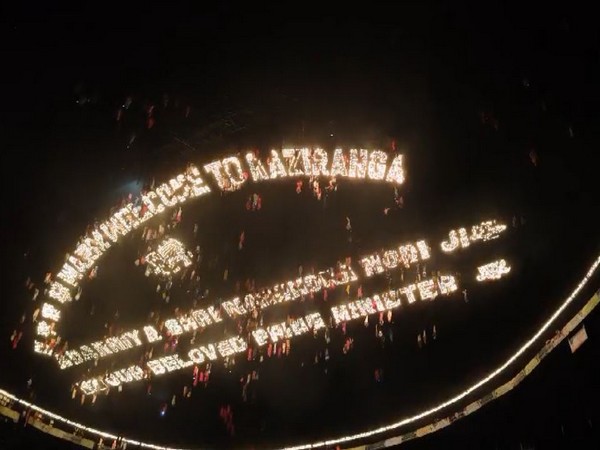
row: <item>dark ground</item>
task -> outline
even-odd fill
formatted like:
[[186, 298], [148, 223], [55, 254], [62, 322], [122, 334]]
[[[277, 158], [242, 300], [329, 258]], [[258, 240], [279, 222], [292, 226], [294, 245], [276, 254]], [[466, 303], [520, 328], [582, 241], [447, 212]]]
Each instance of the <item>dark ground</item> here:
[[[3, 213], [2, 330], [7, 338], [30, 302], [22, 285], [28, 275], [40, 281], [46, 270], [55, 270], [91, 220], [103, 217], [137, 179], [159, 181], [181, 170], [189, 160], [201, 164], [237, 149], [279, 147], [284, 143], [388, 147], [394, 137], [407, 157], [407, 183], [402, 187], [406, 208], [387, 218], [381, 212], [393, 198], [389, 188], [373, 186], [360, 192], [344, 183], [326, 209], [309, 195], [297, 198], [292, 182], [259, 186], [265, 208], [258, 214], [247, 214], [242, 205], [254, 187], [227, 197], [200, 200], [185, 207], [182, 240], [189, 239], [194, 221], [202, 223], [202, 245], [232, 266], [231, 278], [251, 273], [262, 286], [294, 275], [297, 265], [322, 267], [347, 254], [356, 255], [419, 236], [437, 243], [449, 229], [495, 216], [509, 223], [514, 213], [527, 217], [526, 227], [509, 230], [502, 239], [452, 258], [433, 259], [430, 265], [473, 273], [475, 266], [496, 256], [508, 258], [514, 267], [509, 279], [481, 288], [468, 283], [470, 302], [466, 305], [458, 295], [396, 314], [394, 344], [381, 351], [360, 322], [350, 325], [357, 347], [344, 358], [335, 339], [328, 375], [321, 366], [300, 367], [301, 349], [310, 349], [311, 342], [299, 342], [289, 361], [269, 361], [262, 370], [257, 402], [242, 405], [237, 375], [215, 368], [210, 386], [159, 418], [159, 406], [179, 390], [188, 374], [173, 375], [156, 384], [153, 397], [144, 397], [142, 385], [100, 399], [94, 408], [70, 401], [69, 378], [59, 378], [55, 367], [32, 355], [29, 334], [14, 352], [5, 338], [0, 386], [22, 395], [26, 380], [33, 375], [37, 402], [81, 421], [150, 441], [181, 445], [284, 445], [360, 431], [413, 413], [465, 387], [504, 360], [541, 323], [573, 287], [599, 251], [598, 227], [593, 216], [598, 204], [598, 174], [594, 158], [598, 143], [598, 35], [585, 11], [512, 9], [489, 4], [484, 10], [467, 7], [382, 11], [362, 16], [341, 14], [266, 19], [255, 14], [207, 13], [195, 14], [142, 12], [114, 19], [93, 14], [13, 11], [4, 18], [9, 66], [5, 110], [6, 144], [2, 152]], [[584, 424], [597, 412], [598, 377], [593, 365], [599, 314], [594, 312], [588, 331], [593, 339], [571, 358], [565, 344], [513, 393], [435, 436], [407, 444], [407, 448], [450, 448], [467, 441], [469, 448], [519, 448], [517, 443], [542, 445], [541, 440], [570, 448], [576, 432], [593, 434]], [[101, 277], [72, 310], [67, 333], [72, 341], [100, 334], [103, 321], [119, 305], [123, 323], [137, 324], [149, 308], [153, 287], [133, 267], [134, 245], [125, 243], [107, 255], [100, 268]], [[229, 439], [216, 413], [224, 401], [235, 406], [237, 436]], [[415, 347], [415, 333], [436, 323], [439, 339], [421, 352]], [[88, 333], [77, 320], [93, 300], [102, 306]], [[119, 129], [113, 115], [127, 94], [135, 98]], [[144, 131], [144, 105], [157, 104], [157, 125]], [[343, 235], [344, 216], [351, 215], [356, 240], [349, 247]], [[248, 247], [244, 255], [235, 254], [239, 230], [246, 228]], [[384, 367], [385, 381], [379, 386], [372, 381], [375, 367]], [[481, 121], [481, 111], [498, 119], [498, 129]], [[536, 147], [541, 163], [534, 169], [527, 154]], [[584, 301], [598, 287], [598, 277], [580, 299]], [[125, 147], [132, 131], [139, 134], [131, 150]], [[160, 107], [164, 92], [170, 95], [170, 107]], [[192, 105], [191, 118], [183, 121], [184, 106]], [[223, 269], [219, 265], [208, 278], [216, 279]], [[18, 433], [15, 440], [38, 438]]]

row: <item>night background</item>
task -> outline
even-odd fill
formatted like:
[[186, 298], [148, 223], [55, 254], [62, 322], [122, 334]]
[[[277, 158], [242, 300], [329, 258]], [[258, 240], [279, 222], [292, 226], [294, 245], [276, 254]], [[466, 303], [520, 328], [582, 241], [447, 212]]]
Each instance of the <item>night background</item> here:
[[[598, 149], [600, 142], [600, 37], [593, 11], [573, 4], [532, 6], [483, 2], [431, 7], [417, 3], [377, 8], [298, 4], [284, 8], [217, 6], [90, 5], [71, 8], [43, 5], [6, 5], [1, 16], [4, 100], [2, 109], [2, 291], [0, 305], [0, 388], [84, 424], [151, 443], [191, 448], [273, 448], [319, 441], [372, 429], [417, 413], [460, 392], [506, 360], [530, 337], [576, 286], [600, 252]], [[209, 304], [232, 296], [236, 282], [254, 278], [259, 288], [297, 277], [298, 267], [322, 269], [349, 255], [355, 262], [364, 254], [412, 240], [427, 239], [434, 249], [427, 269], [457, 273], [461, 282], [458, 293], [394, 311], [393, 322], [384, 324], [385, 344], [374, 334], [377, 317], [349, 322], [347, 334], [332, 328], [327, 360], [322, 335], [294, 338], [289, 356], [247, 362], [242, 354], [233, 369], [215, 361], [208, 384], [195, 386], [191, 398], [180, 396], [192, 377], [189, 369], [154, 379], [150, 396], [145, 382], [133, 383], [90, 404], [71, 399], [71, 384], [85, 375], [83, 369], [59, 370], [55, 361], [33, 353], [32, 313], [44, 295], [34, 301], [25, 284], [28, 277], [40, 288], [47, 272], [56, 273], [89, 224], [104, 219], [128, 194], [181, 173], [190, 161], [198, 165], [254, 148], [263, 153], [284, 147], [309, 146], [380, 149], [405, 154], [406, 182], [398, 187], [404, 206], [397, 208], [391, 185], [339, 179], [338, 190], [318, 201], [307, 186], [297, 195], [295, 179], [264, 183], [247, 183], [240, 191], [221, 195], [213, 182], [211, 196], [184, 204], [182, 221], [172, 233], [190, 249], [202, 247], [201, 290], [210, 289]], [[583, 321], [590, 339], [574, 354], [565, 339], [517, 388], [443, 430], [398, 446], [409, 449], [467, 448], [480, 449], [598, 448], [600, 440], [599, 312], [595, 310]], [[168, 305], [155, 290], [157, 281], [134, 264], [142, 246], [138, 234], [113, 247], [101, 261], [97, 279], [84, 283], [82, 298], [65, 309], [60, 331], [74, 346], [103, 336], [106, 324], [127, 329], [146, 321], [150, 310], [169, 317], [175, 307], [191, 309], [192, 298], [183, 283], [176, 283]], [[438, 250], [449, 230], [493, 218], [509, 225], [500, 238], [449, 256]], [[0, 424], [0, 448], [82, 448], [3, 418]], [[514, 369], [438, 416], [362, 441], [347, 442], [342, 448], [373, 443], [443, 418], [512, 378], [540, 348], [534, 347]], [[476, 266], [503, 257], [513, 266], [509, 276], [483, 285], [474, 281]], [[543, 339], [564, 325], [600, 287], [597, 273]], [[362, 283], [367, 295], [379, 291], [387, 282], [400, 284], [398, 271], [388, 280], [381, 276]], [[233, 409], [235, 428], [233, 434], [218, 414], [225, 404]], [[436, 325], [437, 337], [419, 349], [416, 335]], [[256, 192], [263, 198], [260, 211], [246, 210], [247, 198]], [[261, 374], [242, 398], [242, 380], [255, 369]], [[267, 314], [265, 324], [285, 319], [285, 309]], [[292, 305], [292, 314], [302, 314], [311, 308], [308, 301]], [[346, 293], [339, 287], [328, 301], [341, 302]], [[115, 360], [115, 368], [135, 359], [130, 353]], [[14, 349], [11, 340], [15, 329], [24, 333]], [[246, 233], [244, 251], [237, 249], [240, 232]], [[348, 335], [354, 339], [351, 351], [342, 351]], [[347, 216], [353, 221], [351, 237], [345, 228]], [[234, 322], [220, 332], [235, 335]], [[178, 345], [185, 351], [190, 341], [185, 336]]]

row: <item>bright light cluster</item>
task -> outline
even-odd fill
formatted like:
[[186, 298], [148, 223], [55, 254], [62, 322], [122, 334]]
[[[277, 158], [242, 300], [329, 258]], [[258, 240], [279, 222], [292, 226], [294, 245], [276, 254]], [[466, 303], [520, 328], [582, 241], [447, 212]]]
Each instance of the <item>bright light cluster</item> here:
[[280, 151], [271, 150], [266, 164], [258, 158], [254, 152], [245, 153], [245, 164], [236, 156], [232, 156], [205, 164], [204, 171], [213, 176], [220, 189], [230, 191], [239, 189], [247, 180], [247, 172], [254, 182], [291, 177], [295, 178], [304, 176], [313, 177], [325, 176], [330, 177], [346, 177], [356, 179], [379, 180], [395, 184], [402, 184], [404, 180], [403, 160], [402, 155], [397, 155], [388, 166], [388, 154], [380, 150], [351, 149], [347, 152], [341, 149], [335, 149], [332, 158], [323, 148], [302, 148], [298, 149], [290, 148], [285, 148]]
[[386, 182], [398, 184], [402, 184], [404, 182], [405, 178], [403, 163], [403, 156], [398, 154], [392, 162], [389, 168], [386, 178]]
[[186, 250], [181, 242], [173, 238], [168, 238], [159, 244], [157, 250], [147, 254], [145, 258], [151, 273], [161, 276], [170, 276], [177, 273], [183, 268], [191, 266], [193, 257], [192, 253]]
[[368, 151], [364, 149], [356, 150], [358, 149], [350, 149], [349, 166], [349, 178], [365, 178], [367, 171], [368, 155]]
[[342, 149], [338, 148], [339, 149], [335, 149], [331, 166], [330, 175], [332, 177], [348, 177], [348, 170], [346, 162], [344, 153]]
[[52, 320], [56, 322], [60, 321], [60, 310], [58, 309], [53, 305], [49, 303], [44, 303], [41, 310], [41, 314], [43, 318]]
[[53, 324], [45, 321], [38, 321], [36, 329], [37, 335], [45, 337], [49, 337], [55, 335], [57, 335], [56, 334], [53, 328]]
[[38, 341], [39, 340], [34, 340], [34, 351], [37, 353], [49, 356], [52, 355], [52, 348], [44, 342]]
[[51, 285], [48, 293], [48, 297], [57, 301], [60, 303], [64, 303], [72, 301], [72, 296], [69, 288], [58, 282], [54, 281]]
[[145, 372], [138, 366], [134, 365], [124, 369], [122, 369], [109, 374], [105, 379], [105, 381], [109, 386], [118, 387], [120, 384], [135, 381], [139, 381], [145, 378]]
[[454, 229], [449, 232], [449, 239], [441, 242], [441, 250], [447, 253], [452, 252], [460, 248], [467, 248], [472, 243], [479, 241], [488, 241], [498, 238], [500, 233], [504, 231], [507, 227], [506, 225], [497, 223], [496, 220], [489, 220], [477, 225], [473, 225], [469, 234], [465, 228]]
[[251, 177], [255, 182], [262, 181], [266, 181], [270, 179], [270, 176], [261, 160], [259, 160], [254, 152], [248, 152], [245, 156], [246, 161], [250, 170]]
[[374, 180], [383, 180], [387, 169], [386, 165], [388, 156], [384, 151], [376, 150], [371, 152], [369, 156], [369, 160], [367, 172], [368, 178]]
[[[312, 166], [310, 160], [310, 150], [307, 148], [298, 149], [288, 148], [284, 148], [281, 153], [287, 164], [287, 168], [289, 176], [296, 177], [308, 175], [308, 176], [312, 175]], [[301, 163], [303, 167], [299, 167]]]
[[[209, 188], [201, 177], [198, 169], [194, 165], [189, 165], [184, 174], [179, 175], [142, 196], [140, 204], [129, 203], [113, 214], [109, 219], [102, 223], [86, 237], [80, 240], [72, 254], [67, 256], [67, 260], [56, 275], [56, 280], [51, 281], [47, 296], [48, 300], [64, 304], [72, 301], [73, 293], [85, 276], [96, 264], [98, 260], [111, 245], [149, 219], [171, 207], [190, 199], [204, 195], [210, 192]], [[48, 303], [45, 317], [42, 309], [42, 316], [53, 322], [37, 327], [36, 331], [39, 336], [48, 337], [56, 334], [53, 325], [60, 320], [60, 309]], [[36, 344], [35, 352], [40, 352], [41, 346]], [[41, 353], [48, 354], [47, 345]], [[51, 305], [54, 309], [50, 310]]]
[[429, 247], [425, 241], [421, 240], [414, 244], [410, 243], [399, 246], [399, 247], [381, 252], [377, 252], [362, 258], [360, 263], [364, 270], [367, 277], [382, 273], [387, 270], [393, 269], [401, 265], [407, 268], [416, 263], [429, 259], [430, 256]]
[[65, 283], [73, 287], [77, 286], [79, 281], [81, 280], [84, 274], [80, 272], [74, 267], [70, 263], [66, 262], [57, 275], [57, 277]]
[[[103, 340], [96, 341], [89, 344], [82, 345], [77, 348], [71, 349], [61, 354], [54, 355], [58, 362], [61, 369], [64, 369], [91, 361], [110, 356], [123, 351], [143, 345], [139, 330], [130, 330], [119, 335], [110, 337]], [[144, 331], [148, 337], [148, 333], [145, 326]]]
[[495, 280], [500, 279], [504, 275], [510, 273], [511, 267], [507, 265], [506, 261], [503, 258], [485, 265], [477, 267], [478, 273], [476, 277], [477, 281]]
[[384, 312], [401, 306], [401, 296], [404, 296], [407, 303], [412, 305], [417, 299], [416, 294], [417, 292], [422, 300], [432, 300], [439, 295], [447, 295], [455, 292], [458, 288], [455, 278], [450, 275], [442, 275], [442, 276], [430, 279], [424, 280], [415, 284], [410, 284], [406, 286], [369, 297], [355, 300], [346, 304], [335, 306], [331, 308], [332, 316], [337, 324], [356, 319], [380, 312]]
[[472, 226], [470, 238], [471, 242], [474, 242], [480, 240], [485, 241], [492, 240], [498, 238], [500, 233], [504, 231], [508, 227], [503, 224], [499, 224], [494, 220], [490, 220], [481, 223], [480, 225], [476, 225]]
[[204, 170], [213, 176], [219, 188], [225, 191], [234, 191], [240, 188], [246, 180], [239, 158], [232, 156], [223, 159], [222, 161], [214, 161], [205, 165], [204, 166]]
[[268, 166], [269, 170], [270, 178], [272, 179], [285, 178], [292, 175], [291, 174], [289, 176], [279, 154], [276, 150], [271, 150], [270, 155]]

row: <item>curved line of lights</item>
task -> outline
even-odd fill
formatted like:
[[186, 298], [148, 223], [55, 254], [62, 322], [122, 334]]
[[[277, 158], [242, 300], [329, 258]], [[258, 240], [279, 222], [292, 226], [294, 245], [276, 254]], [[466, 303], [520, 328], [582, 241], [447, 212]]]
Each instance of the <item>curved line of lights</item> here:
[[[600, 255], [599, 255], [578, 285], [552, 315], [529, 340], [502, 365], [461, 393], [450, 399], [416, 415], [377, 429], [324, 441], [284, 448], [284, 450], [299, 450], [329, 446], [360, 439], [366, 438], [392, 430], [419, 420], [443, 409], [461, 400], [496, 377], [515, 361], [521, 355], [532, 346], [576, 297], [590, 279], [600, 264]], [[72, 421], [19, 398], [1, 389], [0, 393], [29, 408], [53, 419], [82, 430], [96, 435], [106, 439], [119, 439], [116, 435], [85, 426], [77, 422]], [[185, 449], [157, 445], [125, 438], [122, 441], [129, 444], [157, 450], [183, 450]]]

